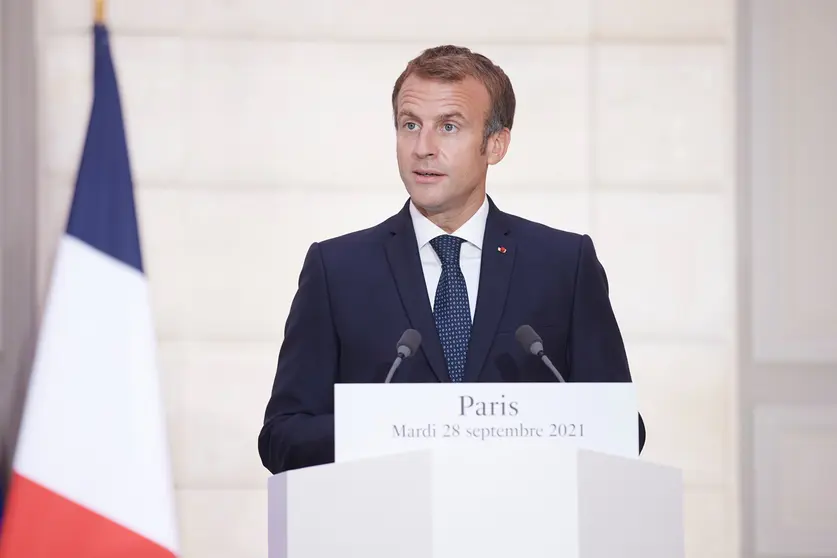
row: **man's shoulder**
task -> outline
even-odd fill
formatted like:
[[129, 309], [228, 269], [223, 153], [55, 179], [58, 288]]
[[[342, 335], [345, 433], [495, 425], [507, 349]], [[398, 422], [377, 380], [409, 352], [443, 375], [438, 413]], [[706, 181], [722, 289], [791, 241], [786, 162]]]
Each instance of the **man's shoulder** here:
[[531, 266], [538, 269], [538, 273], [542, 273], [549, 269], [562, 275], [567, 273], [574, 274], [587, 256], [591, 254], [596, 257], [592, 239], [586, 233], [567, 230], [515, 215], [505, 214], [511, 234], [515, 240], [520, 265], [527, 267]]
[[504, 212], [504, 216], [508, 222], [516, 237], [529, 242], [543, 243], [543, 244], [554, 247], [558, 246], [577, 249], [586, 235], [582, 233], [575, 232], [555, 227], [517, 215]]
[[328, 237], [318, 240], [317, 243], [321, 250], [332, 251], [340, 251], [348, 249], [356, 249], [363, 246], [367, 246], [379, 244], [390, 236], [393, 222], [398, 216], [394, 215], [376, 224], [360, 229], [356, 229], [336, 236]]

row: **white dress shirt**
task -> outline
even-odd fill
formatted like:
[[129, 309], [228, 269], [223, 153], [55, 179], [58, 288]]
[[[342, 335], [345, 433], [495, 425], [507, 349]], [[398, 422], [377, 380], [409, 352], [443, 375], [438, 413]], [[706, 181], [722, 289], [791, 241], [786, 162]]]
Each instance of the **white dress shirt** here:
[[[483, 241], [489, 206], [486, 197], [481, 207], [468, 221], [451, 234], [465, 240], [461, 245], [460, 260], [460, 266], [466, 282], [472, 322], [474, 317], [478, 292]], [[420, 258], [432, 309], [435, 303], [435, 296], [442, 269], [441, 262], [437, 254], [430, 244], [430, 240], [440, 235], [449, 234], [433, 223], [418, 211], [411, 201], [410, 206], [410, 212], [417, 240]]]

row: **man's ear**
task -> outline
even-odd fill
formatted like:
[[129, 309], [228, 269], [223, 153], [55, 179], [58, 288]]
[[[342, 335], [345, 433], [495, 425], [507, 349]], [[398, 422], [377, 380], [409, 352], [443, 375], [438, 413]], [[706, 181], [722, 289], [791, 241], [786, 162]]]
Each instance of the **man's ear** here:
[[505, 156], [508, 150], [511, 137], [509, 128], [504, 128], [504, 129], [489, 136], [486, 147], [486, 151], [488, 158], [488, 164], [493, 165], [499, 163]]

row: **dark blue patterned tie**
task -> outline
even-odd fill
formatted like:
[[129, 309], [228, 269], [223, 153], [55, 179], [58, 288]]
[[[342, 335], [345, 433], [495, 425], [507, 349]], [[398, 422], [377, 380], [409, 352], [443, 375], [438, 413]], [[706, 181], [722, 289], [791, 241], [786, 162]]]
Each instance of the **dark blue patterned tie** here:
[[448, 235], [441, 235], [429, 241], [442, 262], [442, 271], [436, 292], [434, 306], [434, 316], [437, 330], [446, 360], [449, 376], [454, 383], [463, 381], [471, 329], [471, 318], [468, 294], [465, 279], [460, 267], [460, 250], [463, 239]]

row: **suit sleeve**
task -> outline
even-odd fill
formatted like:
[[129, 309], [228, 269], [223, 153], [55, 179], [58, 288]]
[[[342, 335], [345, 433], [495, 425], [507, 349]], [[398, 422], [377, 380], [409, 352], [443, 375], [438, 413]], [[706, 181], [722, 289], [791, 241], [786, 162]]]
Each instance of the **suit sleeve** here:
[[[587, 235], [582, 235], [578, 255], [571, 323], [567, 348], [567, 364], [572, 382], [631, 382], [632, 380], [623, 338], [609, 298], [609, 288], [606, 273], [597, 256], [592, 239]], [[645, 446], [645, 425], [640, 415], [638, 421], [639, 451]]]
[[319, 245], [315, 243], [308, 249], [299, 278], [298, 289], [293, 300], [285, 326], [284, 339], [280, 348], [272, 391], [265, 412], [264, 423], [258, 438], [258, 448], [263, 465], [274, 474], [288, 470], [334, 462], [334, 448], [333, 387], [336, 379], [338, 356], [338, 342], [332, 319], [326, 275]]

